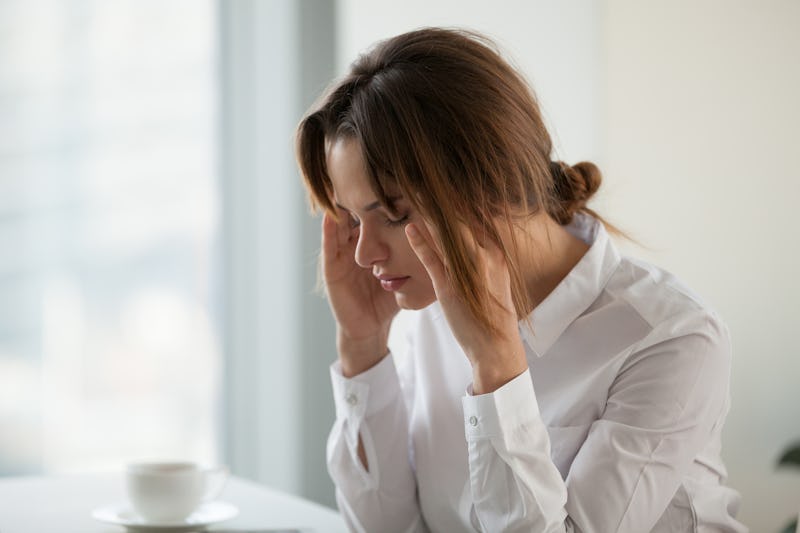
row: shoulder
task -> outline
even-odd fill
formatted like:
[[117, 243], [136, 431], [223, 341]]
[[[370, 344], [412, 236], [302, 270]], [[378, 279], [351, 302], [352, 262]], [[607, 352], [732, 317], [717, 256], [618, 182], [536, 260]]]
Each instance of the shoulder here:
[[728, 404], [732, 349], [728, 330], [724, 322], [711, 306], [675, 276], [663, 269], [644, 261], [624, 257], [607, 284], [602, 307], [628, 314], [640, 324], [640, 335], [622, 351], [615, 367], [615, 375], [608, 388], [609, 404], [604, 417], [621, 417], [630, 425], [653, 428], [679, 420], [690, 420], [706, 429], [719, 422], [726, 412]]
[[636, 347], [635, 352], [654, 352], [661, 348], [688, 352], [698, 360], [710, 357], [718, 359], [717, 363], [727, 366], [731, 351], [729, 330], [723, 320], [711, 306], [673, 274], [648, 262], [623, 256], [618, 267], [606, 285], [607, 300], [636, 314], [646, 325], [646, 332]]

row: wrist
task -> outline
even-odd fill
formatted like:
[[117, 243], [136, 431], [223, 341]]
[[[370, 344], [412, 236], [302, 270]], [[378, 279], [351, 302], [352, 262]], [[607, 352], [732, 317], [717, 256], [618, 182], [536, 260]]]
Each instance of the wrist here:
[[342, 374], [346, 377], [352, 377], [368, 370], [381, 361], [388, 353], [388, 335], [380, 335], [357, 339], [351, 338], [339, 331], [337, 333], [337, 348]]
[[524, 372], [528, 370], [528, 366], [527, 361], [524, 355], [524, 350], [520, 353], [516, 350], [509, 352], [505, 352], [510, 356], [503, 358], [487, 358], [487, 357], [475, 359], [473, 365], [473, 395], [479, 395], [492, 393], [506, 384]]

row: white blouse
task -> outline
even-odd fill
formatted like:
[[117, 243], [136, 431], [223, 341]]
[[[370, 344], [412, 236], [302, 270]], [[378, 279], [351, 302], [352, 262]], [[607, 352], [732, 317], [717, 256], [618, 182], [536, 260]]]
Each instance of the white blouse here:
[[[352, 531], [381, 532], [620, 532], [747, 532], [735, 519], [740, 495], [723, 484], [727, 473], [720, 457], [722, 425], [729, 407], [730, 340], [723, 321], [673, 276], [651, 265], [621, 256], [600, 223], [586, 215], [577, 215], [568, 230], [592, 246], [571, 272], [532, 313], [532, 332], [524, 321], [519, 324], [530, 369], [491, 394], [471, 396], [472, 368], [451, 332], [438, 302], [414, 314], [409, 340], [409, 354], [398, 365], [390, 355], [366, 372], [346, 380], [335, 363], [331, 369], [337, 416], [329, 438], [326, 458], [341, 511]], [[370, 470], [365, 470], [357, 455], [358, 434], [362, 439]]]

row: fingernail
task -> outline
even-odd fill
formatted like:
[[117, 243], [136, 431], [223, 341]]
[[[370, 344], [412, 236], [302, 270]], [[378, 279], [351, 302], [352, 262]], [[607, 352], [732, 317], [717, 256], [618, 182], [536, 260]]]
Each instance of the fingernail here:
[[406, 232], [408, 236], [415, 238], [419, 235], [417, 228], [413, 225], [410, 224], [406, 226]]

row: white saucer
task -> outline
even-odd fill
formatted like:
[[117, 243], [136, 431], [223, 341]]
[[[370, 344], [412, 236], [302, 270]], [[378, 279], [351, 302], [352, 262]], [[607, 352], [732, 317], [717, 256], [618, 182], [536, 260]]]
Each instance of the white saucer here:
[[233, 518], [238, 514], [238, 509], [229, 503], [218, 501], [202, 503], [193, 513], [181, 521], [171, 522], [150, 522], [144, 519], [133, 510], [128, 502], [117, 503], [96, 509], [92, 512], [92, 517], [100, 521], [126, 527], [129, 531], [153, 533], [162, 531], [166, 533], [175, 533], [201, 531], [213, 524]]

